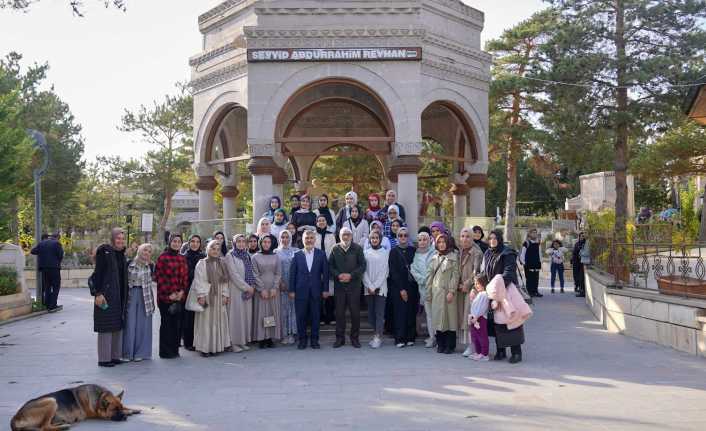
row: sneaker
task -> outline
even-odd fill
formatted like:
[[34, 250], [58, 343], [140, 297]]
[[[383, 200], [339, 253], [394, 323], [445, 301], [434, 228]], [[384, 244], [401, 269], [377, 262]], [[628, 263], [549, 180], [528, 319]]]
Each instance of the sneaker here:
[[468, 356], [468, 358], [472, 360], [476, 361], [480, 360], [481, 355], [478, 353], [474, 353]]
[[295, 339], [293, 335], [290, 335], [288, 338], [288, 344], [293, 344], [295, 343]]
[[245, 351], [249, 351], [251, 348], [247, 345], [243, 344], [245, 345], [240, 345], [241, 349]]
[[382, 343], [382, 339], [381, 338], [376, 336], [372, 341], [371, 346], [373, 349], [377, 349], [381, 347]]
[[416, 344], [412, 341], [410, 341], [406, 343], [406, 346], [409, 347], [413, 346]]
[[233, 345], [230, 352], [239, 353], [243, 352], [243, 349], [237, 345]]
[[143, 361], [143, 358], [141, 358], [137, 357], [132, 360], [135, 362], [139, 362]]
[[489, 356], [485, 355], [479, 355], [477, 360], [480, 361], [488, 361], [490, 360]]
[[433, 348], [435, 345], [435, 339], [434, 337], [430, 337], [425, 340], [425, 348]]
[[406, 344], [404, 343], [397, 343], [396, 346], [398, 348], [404, 348]]
[[472, 356], [472, 351], [471, 346], [468, 346], [464, 351], [462, 354], [464, 357], [468, 357]]

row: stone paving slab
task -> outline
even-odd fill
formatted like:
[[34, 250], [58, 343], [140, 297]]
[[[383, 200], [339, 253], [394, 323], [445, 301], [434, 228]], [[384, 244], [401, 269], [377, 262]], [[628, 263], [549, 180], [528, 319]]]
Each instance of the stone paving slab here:
[[[126, 388], [125, 404], [145, 410], [125, 423], [86, 422], [74, 427], [78, 430], [365, 430], [463, 430], [475, 428], [489, 430], [702, 430], [706, 428], [706, 360], [604, 331], [581, 300], [569, 293], [549, 295], [535, 301], [535, 315], [526, 328], [525, 362], [517, 366], [504, 363], [477, 363], [456, 355], [440, 355], [420, 346], [397, 350], [388, 338], [380, 351], [364, 347], [358, 351], [349, 346], [333, 350], [328, 339], [321, 351], [299, 351], [291, 346], [206, 359], [184, 350], [181, 360], [152, 360], [108, 369], [96, 367], [95, 336], [92, 332], [91, 300], [86, 289], [62, 289], [64, 311], [0, 327], [0, 429], [8, 428], [9, 420], [21, 404], [32, 397], [83, 382], [97, 383], [116, 390]], [[158, 319], [155, 315], [155, 344], [157, 340]]]

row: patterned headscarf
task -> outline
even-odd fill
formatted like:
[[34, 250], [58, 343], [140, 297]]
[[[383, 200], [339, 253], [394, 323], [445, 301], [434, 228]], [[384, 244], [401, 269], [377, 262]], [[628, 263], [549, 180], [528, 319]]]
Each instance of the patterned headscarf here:
[[[256, 287], [256, 280], [253, 269], [253, 265], [251, 260], [251, 256], [248, 251], [247, 244], [245, 250], [240, 250], [234, 245], [231, 254], [235, 257], [239, 259], [243, 262], [245, 271], [244, 277], [247, 284], [252, 287]], [[237, 234], [233, 240], [235, 245], [236, 241], [242, 237], [243, 239], [247, 240], [246, 236], [242, 234]]]

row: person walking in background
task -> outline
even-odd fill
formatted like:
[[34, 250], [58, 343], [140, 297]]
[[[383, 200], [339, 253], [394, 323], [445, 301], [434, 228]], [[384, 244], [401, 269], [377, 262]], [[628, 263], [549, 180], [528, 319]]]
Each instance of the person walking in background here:
[[400, 243], [390, 251], [389, 263], [390, 295], [392, 302], [392, 314], [394, 321], [395, 344], [399, 348], [414, 345], [416, 337], [416, 316], [419, 303], [419, 288], [411, 272], [411, 265], [415, 256], [415, 248], [409, 244], [408, 239], [409, 234], [407, 228], [400, 228], [397, 235]]
[[40, 273], [42, 286], [42, 301], [49, 312], [53, 312], [57, 310], [57, 306], [58, 297], [61, 285], [61, 265], [64, 255], [64, 251], [60, 243], [55, 235], [48, 235], [44, 234], [40, 242], [31, 250], [31, 254], [37, 256], [37, 267]]
[[[190, 237], [188, 244], [188, 248], [184, 255], [187, 261], [188, 273], [188, 281], [186, 291], [187, 298], [189, 291], [194, 279], [195, 269], [198, 262], [206, 257], [202, 250], [202, 238], [195, 234]], [[188, 310], [184, 310], [182, 323], [180, 327], [180, 339], [185, 349], [191, 352], [195, 350], [193, 342], [194, 336], [194, 326], [195, 312]]]
[[191, 287], [199, 305], [204, 309], [196, 313], [194, 331], [194, 347], [204, 357], [214, 356], [224, 351], [232, 345], [229, 330], [228, 312], [230, 299], [229, 274], [225, 264], [225, 258], [220, 255], [220, 242], [216, 240], [211, 240], [206, 247], [207, 257], [198, 262], [195, 269], [194, 283]]
[[428, 333], [428, 337], [425, 341], [425, 347], [430, 348], [434, 347], [436, 343], [435, 338], [435, 334], [433, 330], [432, 317], [432, 306], [431, 302], [426, 300], [427, 296], [427, 286], [426, 286], [428, 271], [431, 261], [432, 256], [436, 253], [435, 249], [431, 246], [431, 237], [429, 233], [422, 231], [417, 235], [418, 245], [411, 267], [411, 272], [418, 284], [421, 301], [423, 301], [423, 311], [425, 315], [426, 325]]
[[186, 296], [188, 281], [188, 265], [185, 257], [178, 253], [183, 241], [179, 234], [173, 234], [170, 239], [169, 245], [157, 260], [155, 268], [155, 278], [157, 283], [158, 305], [160, 311], [159, 350], [159, 357], [166, 359], [179, 358], [179, 345], [180, 329]]
[[541, 240], [536, 229], [533, 228], [528, 231], [526, 240], [523, 242], [519, 260], [524, 269], [528, 294], [533, 297], [542, 297], [538, 290], [539, 278], [541, 268], [540, 245]]
[[239, 234], [233, 237], [233, 249], [226, 257], [226, 266], [228, 270], [230, 281], [230, 291], [229, 324], [232, 349], [235, 353], [250, 350], [248, 343], [252, 341], [253, 307], [253, 299], [257, 282], [254, 273], [251, 256], [247, 249], [247, 239], [245, 235]]
[[353, 242], [353, 233], [349, 228], [343, 227], [340, 231], [341, 241], [332, 248], [329, 260], [329, 272], [333, 278], [334, 282], [335, 315], [336, 323], [336, 340], [333, 347], [338, 348], [345, 344], [346, 315], [346, 309], [350, 311], [351, 321], [350, 341], [354, 348], [360, 348], [359, 336], [360, 328], [360, 300], [363, 274], [366, 268], [366, 262], [362, 247]]
[[551, 294], [555, 293], [555, 281], [557, 274], [560, 282], [560, 292], [564, 294], [564, 257], [567, 251], [567, 250], [558, 239], [553, 240], [550, 248], [546, 250], [547, 255], [549, 255], [551, 262], [550, 270], [551, 276]]
[[370, 247], [364, 250], [364, 255], [366, 262], [365, 272], [363, 278], [364, 292], [367, 303], [368, 320], [374, 331], [373, 337], [369, 344], [371, 348], [378, 349], [382, 344], [382, 337], [384, 329], [384, 321], [385, 307], [388, 287], [387, 282], [389, 271], [389, 250], [382, 247], [381, 243], [382, 235], [379, 231], [374, 231], [369, 234], [369, 239]]
[[289, 297], [295, 300], [297, 322], [298, 344], [298, 349], [305, 349], [308, 341], [307, 330], [308, 323], [312, 324], [310, 339], [312, 349], [320, 349], [319, 338], [320, 298], [328, 298], [329, 266], [324, 252], [314, 247], [316, 236], [315, 232], [307, 230], [303, 234], [304, 249], [296, 253], [290, 266], [289, 285]]
[[155, 310], [155, 303], [153, 293], [154, 284], [153, 280], [154, 266], [151, 261], [152, 247], [148, 242], [139, 246], [135, 258], [128, 263], [128, 294], [126, 314], [123, 335], [122, 358], [126, 361], [139, 361], [152, 358], [152, 317]]
[[458, 316], [459, 327], [457, 333], [457, 344], [463, 346], [467, 346], [462, 355], [466, 357], [471, 356], [472, 350], [468, 330], [468, 326], [464, 324], [469, 313], [470, 301], [468, 296], [474, 289], [475, 279], [481, 271], [481, 267], [483, 254], [479, 246], [473, 241], [472, 230], [469, 228], [462, 228], [459, 235], [459, 243], [460, 247], [459, 252], [459, 273], [460, 275], [457, 296]]
[[282, 344], [294, 344], [297, 333], [296, 320], [296, 313], [294, 300], [289, 298], [289, 274], [292, 260], [295, 253], [300, 250], [291, 246], [291, 234], [286, 230], [279, 233], [279, 245], [275, 252], [281, 264], [281, 273], [282, 275], [280, 283], [280, 311], [282, 339]]
[[469, 331], [469, 345], [473, 345], [475, 353], [468, 355], [470, 359], [478, 361], [489, 361], [489, 342], [487, 320], [487, 315], [489, 308], [489, 301], [488, 296], [485, 290], [488, 280], [484, 275], [480, 275], [475, 281], [474, 289], [469, 295], [471, 303], [467, 320]]
[[252, 259], [254, 275], [257, 281], [257, 293], [254, 298], [253, 309], [253, 341], [259, 341], [259, 348], [275, 348], [274, 340], [281, 340], [280, 296], [281, 264], [278, 257], [274, 253], [274, 245], [276, 241], [272, 235], [266, 235], [260, 241], [260, 251]]
[[121, 363], [122, 353], [122, 332], [127, 301], [128, 284], [127, 261], [125, 256], [126, 238], [125, 232], [120, 228], [114, 228], [111, 232], [111, 238], [110, 243], [99, 246], [96, 252], [94, 273], [89, 280], [90, 293], [95, 297], [94, 304], [94, 332], [98, 333], [97, 341], [98, 353], [98, 365], [104, 367], [112, 367]]
[[457, 254], [450, 246], [450, 238], [447, 234], [443, 233], [436, 238], [436, 253], [432, 258], [426, 282], [427, 292], [426, 302], [431, 302], [432, 309], [433, 327], [437, 343], [437, 353], [453, 354], [456, 347], [456, 332], [458, 328], [457, 289], [459, 281], [459, 267]]
[[[336, 243], [334, 235], [328, 229], [326, 218], [322, 215], [317, 217], [316, 224], [316, 238], [315, 247], [325, 252], [327, 262], [332, 250]], [[333, 297], [334, 293], [334, 284], [332, 280], [329, 283], [329, 296], [321, 300], [321, 308], [320, 317], [323, 324], [328, 325], [335, 321], [335, 301]]]
[[575, 295], [578, 297], [585, 297], [585, 279], [584, 266], [590, 263], [590, 252], [584, 232], [580, 232], [576, 243], [573, 247], [571, 261], [575, 286]]

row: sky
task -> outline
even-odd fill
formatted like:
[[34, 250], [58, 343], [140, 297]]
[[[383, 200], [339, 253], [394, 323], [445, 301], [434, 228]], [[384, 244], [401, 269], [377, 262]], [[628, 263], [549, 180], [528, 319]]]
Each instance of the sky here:
[[[98, 155], [120, 155], [124, 157], [139, 157], [150, 149], [133, 137], [116, 129], [125, 108], [134, 109], [175, 91], [174, 83], [189, 80], [188, 58], [201, 51], [201, 39], [197, 23], [197, 16], [217, 4], [222, 0], [128, 0], [127, 13], [103, 8], [100, 0], [85, 0], [85, 18], [74, 17], [68, 5], [69, 0], [40, 0], [26, 14], [0, 10], [0, 57], [14, 50], [22, 54], [25, 65], [48, 62], [50, 66], [47, 81], [70, 107], [78, 123], [82, 125], [85, 142], [85, 160], [92, 160]], [[541, 0], [464, 0], [467, 4], [485, 12], [485, 28], [482, 34], [483, 41], [499, 36], [503, 30], [525, 19], [544, 6]]]

